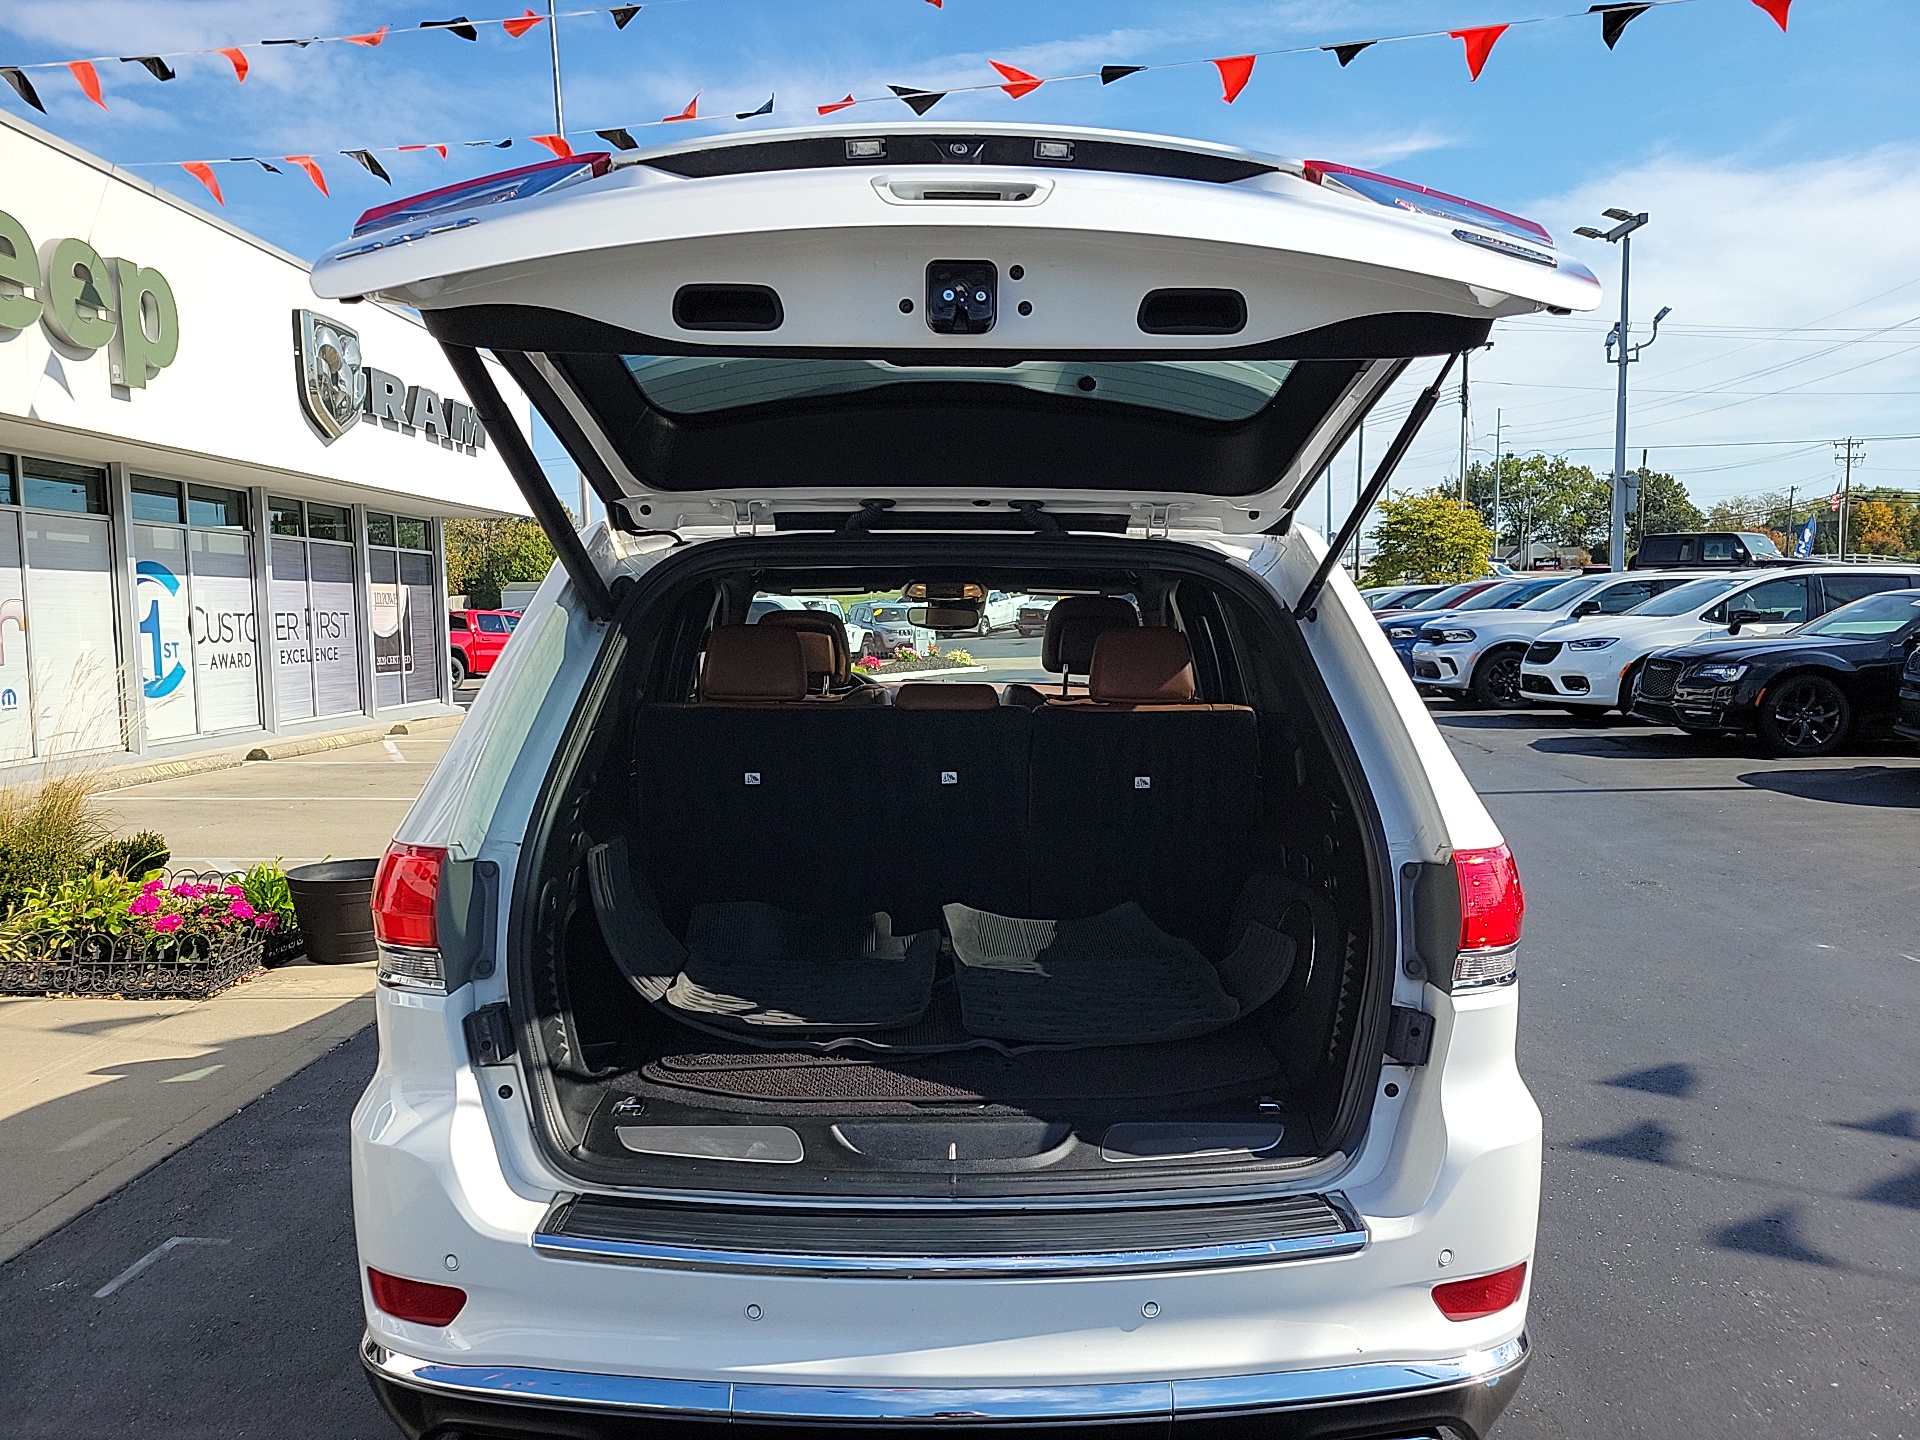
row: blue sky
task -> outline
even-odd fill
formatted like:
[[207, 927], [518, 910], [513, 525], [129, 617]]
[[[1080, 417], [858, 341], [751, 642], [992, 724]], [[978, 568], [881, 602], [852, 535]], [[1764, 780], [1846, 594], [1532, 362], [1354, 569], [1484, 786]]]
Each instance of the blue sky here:
[[[1672, 305], [1660, 342], [1636, 368], [1633, 443], [1704, 499], [1791, 485], [1824, 493], [1834, 482], [1827, 437], [1920, 433], [1920, 117], [1910, 73], [1920, 49], [1920, 5], [1867, 0], [1795, 0], [1789, 35], [1747, 0], [1694, 0], [1640, 16], [1610, 55], [1592, 18], [1517, 26], [1501, 39], [1479, 81], [1469, 84], [1459, 42], [1445, 38], [1374, 47], [1344, 70], [1327, 54], [1264, 58], [1236, 104], [1224, 105], [1212, 67], [1150, 71], [1119, 82], [1050, 85], [1016, 103], [997, 91], [949, 98], [937, 119], [1019, 119], [1160, 131], [1378, 168], [1540, 218], [1614, 287], [1614, 251], [1566, 236], [1610, 204], [1652, 213], [1635, 251], [1635, 320]], [[945, 0], [669, 0], [649, 6], [622, 32], [604, 15], [560, 22], [569, 133], [659, 119], [702, 91], [702, 111], [747, 110], [776, 93], [775, 125], [813, 122], [815, 104], [894, 83], [929, 88], [992, 82], [991, 58], [1046, 75], [1116, 63], [1144, 64], [1563, 14], [1586, 8], [1580, 0], [1298, 0], [1259, 4], [1132, 0]], [[553, 129], [550, 60], [544, 25], [516, 41], [492, 25], [475, 45], [441, 34], [394, 36], [376, 50], [343, 45], [253, 52], [245, 86], [219, 55], [179, 61], [180, 79], [162, 86], [134, 65], [101, 66], [110, 110], [97, 109], [62, 71], [33, 73], [51, 113], [41, 118], [0, 89], [0, 104], [119, 164], [310, 151], [325, 167], [335, 198], [326, 201], [303, 178], [220, 167], [229, 219], [306, 258], [344, 234], [362, 207], [546, 154], [522, 139], [512, 148], [384, 158], [396, 181], [389, 189], [336, 152], [346, 147], [528, 135]], [[445, 17], [457, 7], [351, 0], [266, 5], [233, 0], [13, 0], [0, 11], [0, 64], [360, 30]], [[1507, 324], [1473, 369], [1473, 448], [1491, 453], [1497, 412], [1507, 449], [1563, 451], [1600, 469], [1611, 463], [1612, 379], [1600, 346], [1610, 318]], [[1438, 412], [1401, 473], [1407, 484], [1433, 484], [1458, 469], [1458, 408]], [[1870, 441], [1864, 480], [1920, 489], [1920, 440]], [[210, 208], [196, 181], [165, 165], [137, 173]], [[638, 132], [643, 141], [748, 128], [729, 120]], [[832, 118], [866, 129], [907, 110], [879, 104]], [[504, 16], [512, 5], [466, 1], [475, 16]]]

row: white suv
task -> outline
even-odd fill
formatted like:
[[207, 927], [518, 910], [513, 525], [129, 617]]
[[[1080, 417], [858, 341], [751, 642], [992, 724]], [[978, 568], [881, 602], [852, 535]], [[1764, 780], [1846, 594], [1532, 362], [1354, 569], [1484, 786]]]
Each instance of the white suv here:
[[[1520, 1380], [1539, 1187], [1541, 1118], [1514, 1065], [1521, 893], [1513, 860], [1332, 550], [1293, 518], [1332, 455], [1409, 367], [1425, 385], [1348, 525], [1376, 500], [1452, 366], [1502, 316], [1593, 307], [1598, 286], [1532, 222], [1362, 172], [1134, 135], [926, 125], [775, 133], [546, 164], [374, 214], [314, 272], [322, 296], [412, 305], [441, 340], [561, 559], [384, 861], [377, 883], [380, 1064], [351, 1124], [367, 1372], [407, 1435], [631, 1435], [683, 1426], [1167, 1429], [1193, 1421], [1353, 1436], [1484, 1435]], [[910, 587], [939, 628], [965, 629], [980, 590], [1053, 595], [1042, 662], [1081, 689], [834, 680], [831, 617], [783, 610], [746, 625], [754, 595], [866, 595]], [[611, 520], [577, 538], [477, 353], [499, 358], [599, 490]]]
[[1522, 699], [1598, 714], [1631, 704], [1634, 680], [1645, 661], [1654, 651], [1689, 643], [1718, 633], [1754, 636], [1779, 635], [1856, 597], [1842, 588], [1829, 593], [1822, 576], [1866, 573], [1894, 567], [1905, 573], [1910, 567], [1821, 566], [1809, 564], [1714, 573], [1693, 579], [1620, 615], [1588, 615], [1562, 621], [1541, 632], [1525, 652], [1520, 679]]
[[1417, 684], [1459, 700], [1507, 707], [1521, 703], [1522, 662], [1531, 642], [1545, 630], [1566, 619], [1620, 614], [1695, 577], [1694, 573], [1646, 571], [1623, 575], [1583, 575], [1572, 577], [1512, 609], [1452, 612], [1426, 620], [1411, 651], [1411, 672]]

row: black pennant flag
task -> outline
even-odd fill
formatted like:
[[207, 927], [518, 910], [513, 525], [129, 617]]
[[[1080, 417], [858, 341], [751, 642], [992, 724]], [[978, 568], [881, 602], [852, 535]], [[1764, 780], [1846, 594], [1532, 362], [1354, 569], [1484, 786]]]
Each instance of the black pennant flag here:
[[447, 20], [429, 21], [421, 22], [419, 28], [423, 29], [436, 28], [445, 29], [464, 40], [477, 42], [478, 36], [476, 27], [464, 15]]
[[142, 56], [121, 57], [122, 63], [135, 63], [144, 67], [158, 80], [164, 82], [176, 79], [178, 74], [162, 57], [155, 55]]
[[375, 156], [369, 151], [363, 150], [347, 150], [342, 152], [360, 163], [369, 173], [391, 185], [391, 177]]
[[1604, 42], [1609, 50], [1615, 47], [1623, 31], [1630, 22], [1654, 6], [1647, 3], [1629, 3], [1625, 4], [1597, 4], [1590, 7], [1589, 14], [1599, 14], [1602, 18], [1602, 33]]
[[1143, 66], [1102, 65], [1100, 72], [1100, 78], [1103, 85], [1110, 84], [1118, 80], [1148, 68]]
[[255, 163], [270, 173], [279, 174], [284, 173], [280, 168], [258, 157], [247, 156], [228, 158], [234, 163]]
[[511, 147], [514, 141], [510, 138], [499, 141], [480, 141], [462, 142], [469, 147], [487, 147], [504, 149]]
[[766, 102], [761, 106], [753, 110], [737, 113], [735, 118], [742, 120], [763, 115], [771, 115], [774, 111], [774, 95], [770, 94]]
[[16, 67], [6, 66], [0, 68], [0, 77], [4, 79], [25, 103], [44, 114], [46, 110], [31, 82], [22, 70]]
[[1376, 43], [1375, 41], [1365, 41], [1320, 47], [1335, 54], [1341, 67], [1345, 68], [1362, 52]]
[[913, 110], [916, 115], [924, 116], [945, 97], [947, 92], [932, 92], [890, 84], [889, 89]]
[[263, 45], [274, 46], [285, 46], [289, 45], [304, 48], [315, 42], [315, 39], [269, 39], [259, 42]]
[[624, 29], [630, 22], [643, 8], [639, 5], [628, 5], [613, 8], [610, 13], [618, 29]]
[[626, 128], [613, 128], [594, 131], [596, 135], [622, 151], [636, 149], [637, 143]]

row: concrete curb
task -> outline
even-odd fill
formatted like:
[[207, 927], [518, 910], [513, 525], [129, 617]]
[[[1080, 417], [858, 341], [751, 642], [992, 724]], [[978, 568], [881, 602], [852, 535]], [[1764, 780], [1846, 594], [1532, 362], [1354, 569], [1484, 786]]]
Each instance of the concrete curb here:
[[166, 761], [145, 761], [102, 767], [95, 771], [103, 789], [117, 789], [236, 767], [244, 763], [289, 758], [457, 726], [464, 718], [464, 712], [413, 717], [397, 722], [378, 722], [327, 733], [304, 735], [198, 753]]

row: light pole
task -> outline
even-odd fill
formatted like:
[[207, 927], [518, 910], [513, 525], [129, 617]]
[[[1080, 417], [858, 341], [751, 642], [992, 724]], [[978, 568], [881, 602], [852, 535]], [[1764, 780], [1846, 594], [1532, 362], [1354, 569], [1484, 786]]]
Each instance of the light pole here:
[[1493, 559], [1500, 560], [1499, 545], [1501, 525], [1500, 512], [1502, 454], [1502, 432], [1503, 410], [1496, 408], [1496, 440], [1494, 458], [1494, 482], [1492, 508], [1493, 528]]
[[1575, 234], [1621, 245], [1620, 319], [1605, 341], [1609, 362], [1619, 366], [1616, 415], [1615, 458], [1612, 486], [1609, 549], [1609, 569], [1617, 572], [1625, 569], [1627, 390], [1627, 365], [1638, 358], [1640, 351], [1655, 341], [1660, 322], [1672, 309], [1664, 306], [1656, 315], [1649, 340], [1640, 345], [1629, 345], [1630, 235], [1648, 222], [1649, 215], [1612, 207], [1602, 213], [1617, 224], [1605, 232], [1594, 227], [1577, 227]]

